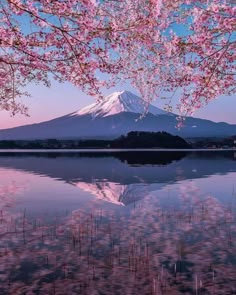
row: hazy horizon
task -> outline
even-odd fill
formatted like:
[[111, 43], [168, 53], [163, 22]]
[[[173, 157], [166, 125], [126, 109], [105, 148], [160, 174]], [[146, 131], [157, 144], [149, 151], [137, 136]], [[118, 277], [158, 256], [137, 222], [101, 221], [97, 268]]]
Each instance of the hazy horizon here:
[[[50, 88], [45, 87], [41, 85], [36, 85], [32, 84], [28, 89], [32, 97], [21, 99], [21, 101], [29, 107], [29, 117], [19, 114], [12, 117], [7, 111], [1, 111], [0, 120], [0, 129], [5, 129], [47, 121], [76, 111], [93, 103], [95, 99], [87, 95], [69, 83], [65, 83], [61, 84], [56, 82], [53, 82]], [[231, 104], [235, 105], [234, 96], [226, 96], [215, 100], [202, 109], [196, 112], [193, 116], [197, 118], [206, 119], [216, 122], [225, 122], [231, 124], [236, 124], [235, 109]], [[128, 90], [139, 96], [140, 96], [128, 83], [108, 90], [103, 91], [104, 96], [108, 95], [116, 91]], [[152, 104], [159, 108], [163, 108], [166, 102], [164, 99], [158, 99], [152, 103]], [[173, 99], [173, 108], [176, 103], [176, 99]], [[175, 107], [172, 112], [176, 112]]]

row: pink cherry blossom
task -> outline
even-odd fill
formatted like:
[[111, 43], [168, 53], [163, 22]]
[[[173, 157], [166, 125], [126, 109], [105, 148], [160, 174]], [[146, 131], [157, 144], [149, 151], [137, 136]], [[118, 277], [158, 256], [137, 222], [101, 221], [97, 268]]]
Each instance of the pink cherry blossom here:
[[[236, 50], [235, 27], [235, 7], [230, 0], [195, 1], [191, 0], [154, 0], [150, 1], [142, 0], [101, 1], [89, 0], [52, 1], [44, 0], [2, 0], [0, 7], [0, 109], [8, 110], [14, 113], [19, 111], [25, 113], [27, 108], [17, 102], [16, 98], [27, 94], [23, 91], [27, 84], [33, 81], [40, 82], [49, 87], [51, 77], [60, 81], [69, 81], [87, 93], [102, 98], [101, 91], [102, 86], [111, 87], [121, 80], [128, 80], [140, 93], [148, 103], [161, 96], [161, 93], [174, 93], [178, 88], [180, 109], [183, 115], [190, 114], [196, 109], [203, 106], [222, 94], [229, 95], [235, 93], [235, 70]], [[105, 73], [109, 78], [101, 82], [99, 73]], [[182, 29], [177, 29], [180, 24]]]

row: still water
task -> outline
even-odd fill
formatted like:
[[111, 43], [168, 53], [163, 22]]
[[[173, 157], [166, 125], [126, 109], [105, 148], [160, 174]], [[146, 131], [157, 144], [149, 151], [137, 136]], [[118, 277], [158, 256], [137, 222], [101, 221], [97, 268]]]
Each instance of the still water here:
[[137, 294], [236, 294], [236, 152], [211, 151], [203, 152], [169, 151], [127, 152], [118, 151], [114, 153], [104, 152], [43, 152], [0, 152], [0, 294], [7, 294]]

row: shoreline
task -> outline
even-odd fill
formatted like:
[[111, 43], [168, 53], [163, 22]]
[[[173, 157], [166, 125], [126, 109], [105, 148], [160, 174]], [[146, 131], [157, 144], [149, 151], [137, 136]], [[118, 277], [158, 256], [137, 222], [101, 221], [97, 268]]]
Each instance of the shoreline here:
[[223, 151], [221, 152], [228, 151], [235, 151], [236, 153], [236, 148], [226, 148], [228, 149], [219, 148], [209, 149], [203, 148], [195, 149], [197, 148], [189, 149], [182, 149], [172, 148], [174, 149], [162, 148], [159, 149], [155, 148], [149, 148], [145, 149], [141, 148], [123, 149], [95, 149], [85, 148], [83, 149], [0, 149], [0, 153], [25, 153], [29, 152], [32, 153], [48, 152], [46, 153], [55, 152], [59, 152], [57, 153], [64, 152], [72, 152], [70, 153], [77, 152], [106, 152], [110, 153], [119, 152], [148, 152], [152, 151], [161, 152], [177, 152], [182, 151], [190, 152], [203, 151], [216, 152]]

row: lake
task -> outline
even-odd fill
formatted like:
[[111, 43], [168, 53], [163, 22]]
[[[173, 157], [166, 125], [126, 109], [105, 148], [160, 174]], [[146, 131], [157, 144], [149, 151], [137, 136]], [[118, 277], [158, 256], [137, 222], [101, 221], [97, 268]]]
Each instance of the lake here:
[[118, 151], [113, 152], [105, 151], [49, 151], [4, 151], [0, 153], [0, 294], [126, 294], [154, 295], [159, 294], [236, 294], [236, 151]]

